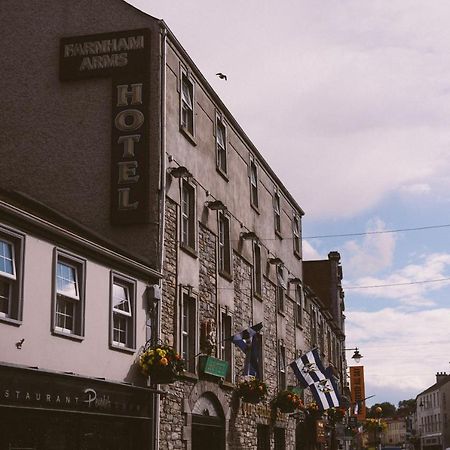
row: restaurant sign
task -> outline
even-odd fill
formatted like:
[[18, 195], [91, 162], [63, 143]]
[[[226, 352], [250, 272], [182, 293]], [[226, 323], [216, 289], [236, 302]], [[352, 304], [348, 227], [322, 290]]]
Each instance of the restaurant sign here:
[[110, 77], [112, 81], [111, 156], [111, 222], [115, 224], [133, 224], [149, 222], [149, 115], [150, 32], [146, 29], [133, 30], [84, 36], [62, 38], [60, 42], [60, 81], [81, 80], [96, 77]]
[[92, 379], [55, 373], [44, 372], [36, 370], [24, 369], [6, 366], [0, 366], [0, 406], [53, 410], [59, 410], [98, 413], [135, 417], [150, 417], [151, 393], [144, 388], [139, 388]]

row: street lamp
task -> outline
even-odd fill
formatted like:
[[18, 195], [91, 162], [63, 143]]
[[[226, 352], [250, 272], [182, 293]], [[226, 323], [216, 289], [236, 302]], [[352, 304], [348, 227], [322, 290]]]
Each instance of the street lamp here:
[[360, 353], [357, 347], [355, 348], [343, 349], [346, 351], [354, 351], [352, 358], [358, 364], [363, 357]]

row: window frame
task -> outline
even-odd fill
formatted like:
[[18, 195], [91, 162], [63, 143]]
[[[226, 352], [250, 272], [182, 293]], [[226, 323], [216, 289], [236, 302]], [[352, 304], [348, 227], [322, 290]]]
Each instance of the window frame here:
[[286, 352], [286, 348], [284, 344], [284, 341], [280, 339], [278, 342], [278, 385], [279, 390], [287, 390], [287, 375]]
[[258, 185], [259, 181], [258, 176], [258, 167], [254, 158], [252, 157], [250, 160], [249, 171], [250, 193], [250, 203], [253, 208], [259, 213], [259, 194]]
[[302, 283], [297, 283], [299, 284], [295, 284], [295, 289], [294, 293], [295, 297], [295, 326], [302, 329], [304, 325], [304, 293]]
[[280, 280], [280, 276], [284, 280], [284, 265], [279, 263], [276, 267], [277, 284], [276, 291], [276, 295], [277, 309], [278, 313], [284, 315], [286, 312], [286, 287], [283, 286]]
[[[197, 250], [197, 221], [196, 198], [196, 189], [194, 184], [184, 178], [180, 178], [180, 236], [179, 240], [181, 248], [185, 250], [193, 256], [197, 256], [196, 252]], [[188, 194], [189, 200], [187, 204], [188, 213], [186, 215], [184, 204], [185, 206], [185, 192]], [[186, 225], [187, 223], [187, 233], [185, 230]]]
[[7, 286], [8, 296], [6, 308], [8, 312], [0, 311], [0, 322], [12, 325], [21, 325], [23, 316], [23, 296], [24, 264], [25, 242], [25, 235], [11, 228], [0, 224], [0, 240], [11, 246], [11, 251], [13, 274], [6, 272], [0, 272], [0, 282]]
[[273, 196], [273, 200], [274, 222], [274, 230], [276, 235], [280, 237], [281, 237], [281, 197], [279, 191], [276, 189], [274, 192]]
[[257, 241], [253, 241], [252, 249], [253, 251], [253, 289], [254, 295], [257, 299], [262, 300], [263, 298], [263, 276], [262, 263], [261, 248], [261, 244]]
[[[179, 118], [180, 116], [179, 124], [180, 130], [183, 134], [192, 144], [196, 145], [195, 138], [195, 84], [190, 72], [189, 72], [183, 68], [180, 68], [179, 97], [180, 107]], [[191, 106], [185, 99], [184, 91], [185, 81], [190, 93], [191, 98]], [[190, 118], [191, 124], [184, 121], [184, 111], [188, 111]]]
[[[224, 176], [227, 181], [228, 179], [228, 157], [227, 134], [227, 126], [224, 119], [221, 114], [216, 114], [215, 129], [215, 136], [216, 158], [216, 168], [219, 173]], [[223, 132], [223, 145], [220, 144], [219, 139], [219, 130]]]
[[[178, 325], [178, 350], [185, 362], [185, 369], [189, 374], [196, 375], [197, 373], [197, 358], [195, 358], [199, 351], [199, 338], [200, 334], [199, 313], [199, 306], [198, 295], [193, 292], [191, 287], [187, 286], [180, 286]], [[188, 329], [185, 331], [185, 324], [184, 315], [186, 300], [188, 303], [188, 307], [187, 305], [189, 315], [187, 321]], [[189, 349], [186, 353], [184, 341], [186, 335], [188, 339], [187, 345]], [[191, 332], [193, 328], [193, 337]]]
[[[110, 271], [110, 294], [109, 292], [110, 301], [109, 312], [110, 310], [109, 331], [109, 346], [111, 349], [129, 352], [134, 352], [136, 349], [137, 333], [136, 322], [137, 316], [136, 311], [137, 299], [137, 280], [115, 271]], [[122, 311], [114, 308], [114, 285], [125, 287], [128, 289], [129, 297], [129, 302], [131, 310], [130, 314], [125, 313]], [[114, 338], [115, 326], [115, 315], [125, 320], [129, 328], [125, 330], [127, 342], [116, 341]]]
[[234, 375], [234, 350], [231, 339], [233, 327], [233, 319], [226, 309], [221, 309], [220, 314], [220, 325], [219, 348], [219, 357], [224, 361], [228, 362], [228, 371], [225, 380], [226, 382], [233, 383]]
[[[232, 256], [231, 235], [230, 224], [231, 226], [230, 216], [222, 211], [218, 211], [218, 253], [217, 251], [218, 259], [218, 270], [220, 275], [230, 280], [232, 279]], [[225, 228], [222, 232], [222, 224]]]
[[[85, 311], [86, 289], [86, 260], [65, 250], [59, 248], [55, 248], [53, 262], [53, 289], [51, 326], [53, 335], [81, 341], [85, 336]], [[58, 264], [63, 264], [73, 269], [75, 274], [75, 281], [78, 291], [78, 296], [66, 295], [58, 290]], [[71, 329], [60, 325], [59, 321], [61, 317], [71, 317], [73, 324]], [[71, 315], [67, 314], [67, 305], [71, 305], [73, 310]]]
[[293, 251], [294, 255], [298, 257], [300, 260], [302, 251], [301, 228], [301, 216], [298, 214], [294, 213], [293, 216], [292, 222], [293, 242]]

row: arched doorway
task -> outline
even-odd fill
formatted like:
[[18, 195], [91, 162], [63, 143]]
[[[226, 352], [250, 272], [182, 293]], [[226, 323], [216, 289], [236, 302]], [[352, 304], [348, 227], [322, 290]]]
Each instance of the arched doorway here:
[[192, 450], [225, 450], [225, 420], [223, 410], [217, 398], [211, 393], [204, 393], [196, 402], [192, 411]]

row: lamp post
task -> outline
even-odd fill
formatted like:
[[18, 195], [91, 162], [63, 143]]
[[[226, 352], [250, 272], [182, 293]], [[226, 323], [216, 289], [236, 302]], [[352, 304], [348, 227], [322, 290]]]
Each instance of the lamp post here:
[[346, 351], [354, 351], [354, 353], [352, 357], [351, 358], [356, 362], [354, 363], [359, 363], [361, 359], [362, 357], [363, 359], [363, 355], [361, 355], [358, 348], [356, 346], [355, 348], [343, 349]]
[[377, 425], [375, 435], [375, 442], [377, 450], [381, 450], [381, 431], [382, 433], [381, 424], [381, 415], [383, 411], [381, 407], [379, 406], [375, 408], [375, 413], [377, 417]]

